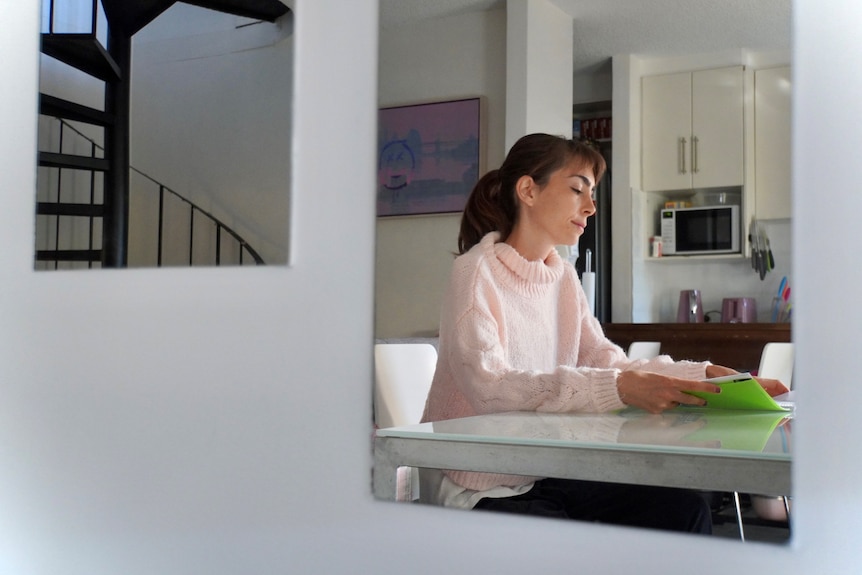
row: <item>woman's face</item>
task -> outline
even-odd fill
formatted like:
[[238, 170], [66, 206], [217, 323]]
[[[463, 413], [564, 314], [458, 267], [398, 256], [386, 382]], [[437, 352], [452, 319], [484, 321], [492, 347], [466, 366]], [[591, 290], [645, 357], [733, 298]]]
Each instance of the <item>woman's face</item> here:
[[587, 219], [597, 211], [594, 199], [595, 179], [591, 169], [580, 162], [574, 161], [552, 173], [544, 187], [539, 187], [527, 211], [529, 220], [537, 235], [537, 239], [542, 239], [553, 245], [575, 245], [587, 226]]

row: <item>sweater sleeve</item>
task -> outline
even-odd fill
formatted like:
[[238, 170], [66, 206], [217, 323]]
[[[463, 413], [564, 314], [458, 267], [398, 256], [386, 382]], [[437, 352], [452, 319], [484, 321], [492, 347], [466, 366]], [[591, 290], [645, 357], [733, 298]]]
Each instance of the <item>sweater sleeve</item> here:
[[700, 380], [705, 378], [706, 368], [710, 362], [675, 361], [669, 355], [662, 355], [648, 359], [630, 360], [622, 349], [607, 338], [598, 321], [592, 314], [584, 314], [582, 318], [581, 329], [579, 364], [584, 365], [613, 367], [621, 371], [630, 370], [639, 370], [692, 380]]
[[618, 394], [616, 380], [620, 369], [611, 367], [603, 368], [583, 368], [561, 365], [549, 372], [515, 369], [508, 363], [500, 340], [499, 327], [493, 317], [474, 307], [460, 318], [455, 327], [456, 344], [451, 347], [448, 359], [454, 378], [473, 410], [479, 414], [521, 410], [531, 410], [549, 412], [603, 412], [625, 407]]

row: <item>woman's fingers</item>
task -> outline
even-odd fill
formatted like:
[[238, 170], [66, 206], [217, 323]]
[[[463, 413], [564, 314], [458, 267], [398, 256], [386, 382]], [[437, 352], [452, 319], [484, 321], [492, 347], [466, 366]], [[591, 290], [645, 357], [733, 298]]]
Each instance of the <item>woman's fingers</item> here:
[[703, 406], [707, 404], [706, 400], [690, 394], [682, 393], [682, 399], [677, 403], [696, 406]]
[[708, 393], [714, 393], [716, 394], [721, 393], [721, 387], [713, 383], [704, 381], [684, 380], [680, 380], [683, 381], [684, 391], [696, 391]]
[[774, 397], [780, 395], [789, 391], [789, 389], [781, 382], [779, 380], [763, 378], [758, 378], [757, 380], [770, 396]]

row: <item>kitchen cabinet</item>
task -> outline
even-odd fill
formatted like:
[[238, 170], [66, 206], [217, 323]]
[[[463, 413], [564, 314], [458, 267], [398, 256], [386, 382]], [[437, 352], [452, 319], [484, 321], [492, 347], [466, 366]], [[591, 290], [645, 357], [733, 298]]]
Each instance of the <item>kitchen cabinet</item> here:
[[755, 218], [760, 219], [775, 219], [790, 218], [792, 210], [791, 195], [791, 71], [789, 66], [756, 70], [754, 74], [755, 158]]
[[763, 349], [768, 342], [792, 342], [792, 325], [788, 323], [709, 323], [602, 323], [603, 331], [610, 340], [625, 349], [634, 341], [661, 341], [661, 353], [677, 359], [683, 358], [695, 361], [708, 361], [743, 371], [752, 371], [758, 369]]
[[744, 101], [744, 70], [741, 65], [723, 68], [642, 77], [642, 190], [647, 191], [670, 191], [717, 187], [743, 186], [743, 168], [744, 134], [743, 123]]

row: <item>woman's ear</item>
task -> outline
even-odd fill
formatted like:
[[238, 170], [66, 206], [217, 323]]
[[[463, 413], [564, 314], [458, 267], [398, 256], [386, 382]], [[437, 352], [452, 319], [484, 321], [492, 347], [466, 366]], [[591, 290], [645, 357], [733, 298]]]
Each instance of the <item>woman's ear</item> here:
[[532, 206], [534, 200], [538, 189], [532, 177], [527, 175], [524, 175], [519, 178], [516, 183], [515, 190], [519, 201], [529, 206]]

